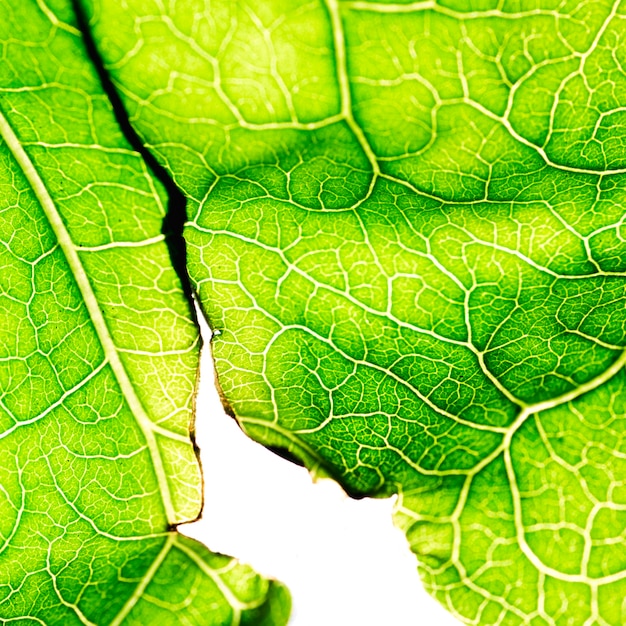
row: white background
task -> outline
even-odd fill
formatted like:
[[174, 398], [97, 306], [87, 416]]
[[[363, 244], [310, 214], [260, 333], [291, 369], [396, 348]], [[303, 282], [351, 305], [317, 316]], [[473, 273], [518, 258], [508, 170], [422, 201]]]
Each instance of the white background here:
[[[459, 622], [424, 591], [416, 569], [416, 558], [410, 553], [404, 534], [391, 523], [392, 500], [350, 500], [336, 483], [326, 479], [314, 484], [306, 470], [279, 457], [247, 438], [232, 419], [224, 413], [213, 383], [213, 367], [206, 342], [202, 357], [200, 392], [197, 405], [197, 441], [200, 447], [205, 483], [205, 507], [202, 520], [180, 527], [180, 531], [203, 542], [213, 551], [232, 555], [250, 564], [260, 573], [281, 580], [289, 587], [293, 601], [291, 626], [459, 626]], [[208, 330], [204, 324], [203, 333], [208, 340]]]

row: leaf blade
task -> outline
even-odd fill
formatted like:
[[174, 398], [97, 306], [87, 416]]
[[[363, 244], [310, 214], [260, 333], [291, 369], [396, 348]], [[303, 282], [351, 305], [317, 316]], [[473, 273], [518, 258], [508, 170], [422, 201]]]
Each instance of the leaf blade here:
[[[265, 445], [282, 445], [359, 495], [400, 494], [397, 519], [406, 528], [430, 588], [459, 618], [469, 623], [621, 623], [610, 597], [621, 597], [621, 574], [604, 578], [598, 570], [625, 571], [619, 524], [612, 517], [604, 537], [595, 522], [621, 506], [614, 478], [621, 468], [621, 380], [624, 362], [623, 151], [619, 148], [622, 101], [614, 85], [622, 86], [617, 51], [624, 35], [620, 2], [539, 4], [528, 10], [512, 4], [323, 2], [304, 4], [267, 3], [218, 5], [216, 12], [230, 28], [186, 22], [174, 8], [135, 9], [169, 45], [157, 70], [147, 62], [158, 38], [140, 28], [143, 49], [127, 59], [113, 43], [112, 71], [132, 113], [135, 127], [190, 199], [190, 272], [212, 324], [220, 333], [213, 345], [223, 396], [246, 430]], [[545, 433], [541, 421], [561, 404], [575, 411], [601, 392], [614, 420], [607, 446], [596, 434], [581, 451], [577, 440], [590, 429], [583, 419], [564, 432]], [[304, 117], [294, 106], [299, 84], [334, 84], [319, 94], [326, 108]], [[102, 0], [93, 25], [98, 38], [111, 37], [108, 2]], [[200, 56], [212, 67], [178, 75], [177, 66], [192, 68]], [[202, 50], [177, 34], [195, 27]], [[591, 403], [587, 418], [593, 423], [607, 406]], [[320, 63], [298, 64], [304, 50]], [[620, 548], [609, 557], [602, 540]], [[538, 469], [531, 460], [536, 452], [546, 466]], [[239, 42], [255, 42], [255, 56]], [[308, 37], [322, 30], [318, 47]], [[567, 465], [562, 448], [575, 460]], [[564, 466], [576, 477], [565, 479]]]

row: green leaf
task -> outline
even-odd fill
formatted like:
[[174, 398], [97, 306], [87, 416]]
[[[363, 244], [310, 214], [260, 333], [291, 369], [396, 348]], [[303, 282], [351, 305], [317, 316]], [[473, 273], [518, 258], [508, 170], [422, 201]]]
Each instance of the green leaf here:
[[360, 495], [399, 494], [397, 522], [405, 529], [428, 589], [463, 621], [484, 624], [622, 624], [626, 618], [626, 502], [624, 452], [626, 297], [625, 61], [626, 9], [622, 2], [451, 0], [415, 2], [249, 1], [128, 2], [128, 11], [117, 13], [114, 0], [93, 0], [93, 30], [138, 132], [188, 198], [189, 271], [217, 336], [213, 348], [224, 398], [249, 435], [266, 444], [283, 447]]
[[176, 533], [175, 526], [199, 516], [203, 497], [200, 470], [190, 438], [191, 408], [197, 376], [199, 336], [167, 246], [177, 245], [163, 230], [168, 199], [161, 184], [122, 133], [89, 56], [69, 2], [1, 0], [0, 5], [0, 40], [3, 52], [0, 75], [0, 512], [0, 622], [40, 625], [161, 625], [286, 623], [289, 601], [284, 590], [227, 557], [210, 553], [205, 547]]

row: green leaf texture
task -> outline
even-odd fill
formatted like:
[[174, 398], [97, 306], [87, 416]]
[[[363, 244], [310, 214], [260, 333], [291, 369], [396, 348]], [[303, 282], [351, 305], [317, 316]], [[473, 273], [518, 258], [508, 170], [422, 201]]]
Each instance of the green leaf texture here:
[[626, 363], [626, 3], [609, 0], [426, 0], [413, 3], [319, 0], [128, 1], [119, 13], [116, 0], [93, 0], [93, 31], [138, 132], [189, 199], [189, 271], [217, 335], [213, 348], [224, 398], [249, 434], [265, 444], [287, 448], [310, 467], [333, 475], [354, 495], [398, 494], [397, 521], [407, 533], [428, 590], [467, 624], [618, 626], [626, 622], [626, 447], [625, 443]]
[[0, 624], [141, 626], [259, 624], [276, 603], [276, 624], [285, 624], [288, 602], [283, 591], [246, 568], [174, 532], [175, 525], [198, 517], [202, 501], [201, 475], [190, 439], [191, 412], [198, 362], [198, 334], [161, 230], [168, 201], [161, 186], [123, 136], [90, 61], [68, 2], [1, 0], [0, 13], [0, 297]]

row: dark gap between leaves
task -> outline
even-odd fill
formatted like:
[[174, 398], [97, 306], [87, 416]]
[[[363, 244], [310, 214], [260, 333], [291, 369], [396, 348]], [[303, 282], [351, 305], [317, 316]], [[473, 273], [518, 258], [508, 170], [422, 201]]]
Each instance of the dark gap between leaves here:
[[161, 231], [164, 236], [172, 265], [180, 281], [193, 320], [197, 325], [197, 316], [194, 304], [194, 292], [187, 269], [187, 248], [183, 233], [184, 225], [186, 221], [186, 199], [166, 170], [143, 144], [141, 139], [130, 122], [128, 113], [97, 49], [86, 13], [79, 0], [72, 0], [72, 4], [83, 39], [86, 51], [98, 75], [102, 87], [112, 106], [114, 115], [122, 133], [134, 151], [140, 154], [148, 169], [166, 190], [168, 201]]

